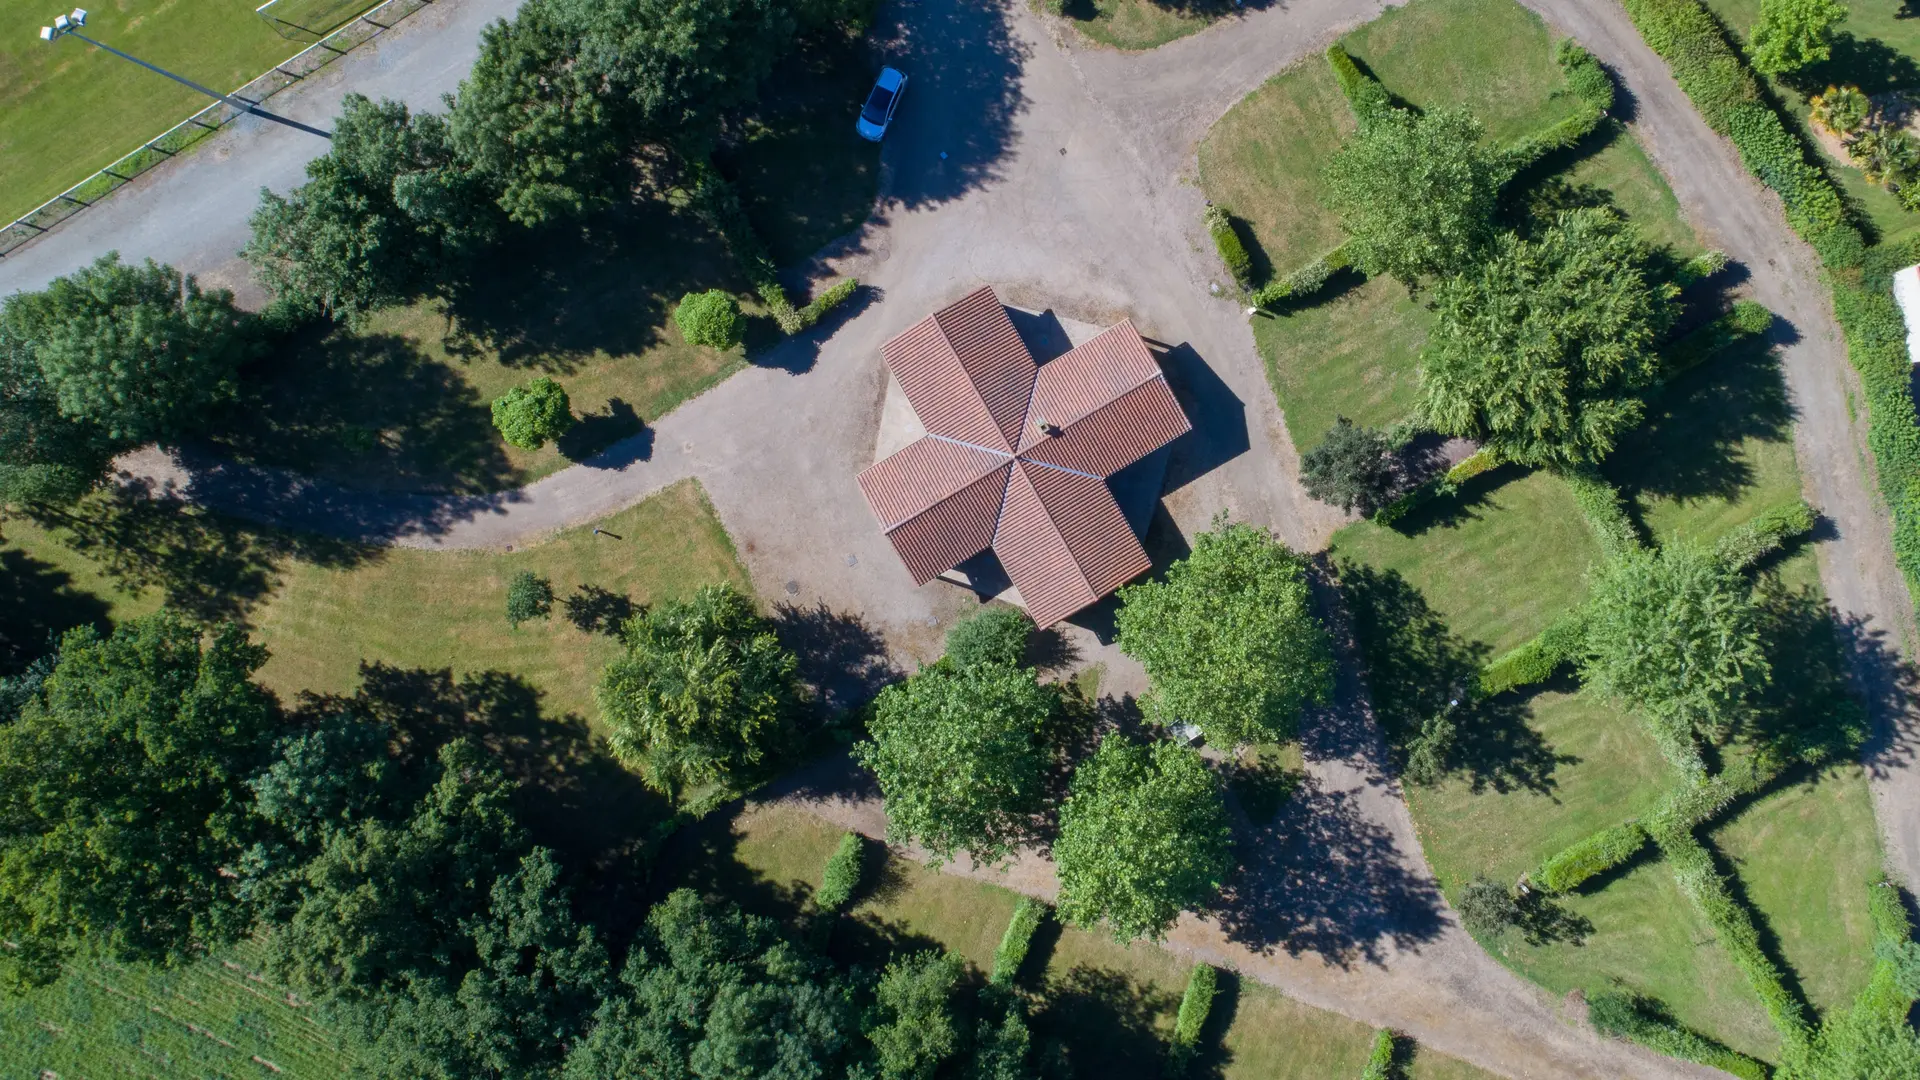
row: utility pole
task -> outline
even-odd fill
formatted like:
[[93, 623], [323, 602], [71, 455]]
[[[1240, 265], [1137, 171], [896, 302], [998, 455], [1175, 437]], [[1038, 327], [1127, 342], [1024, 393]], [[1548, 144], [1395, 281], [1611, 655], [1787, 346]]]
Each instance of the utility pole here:
[[41, 40], [51, 43], [69, 35], [103, 50], [170, 79], [237, 109], [319, 137], [331, 139], [330, 133], [269, 112], [248, 101], [218, 92], [81, 34], [78, 29], [86, 24], [87, 13], [85, 9], [77, 8], [69, 15], [64, 14], [57, 17], [51, 26], [43, 26], [40, 31]]

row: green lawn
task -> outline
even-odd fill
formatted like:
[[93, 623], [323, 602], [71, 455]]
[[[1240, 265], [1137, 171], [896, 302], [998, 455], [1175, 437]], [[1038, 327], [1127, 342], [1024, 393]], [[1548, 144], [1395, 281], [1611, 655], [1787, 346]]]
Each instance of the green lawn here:
[[[0, 0], [0, 219], [10, 221], [128, 153], [212, 102], [200, 94], [73, 39], [49, 45], [38, 40], [35, 30], [61, 9], [60, 5], [30, 0]], [[281, 36], [246, 3], [197, 0], [152, 0], [137, 4], [109, 4], [90, 11], [87, 35], [222, 92], [230, 91], [300, 51], [310, 42]], [[348, 16], [378, 1], [349, 4]], [[337, 1], [306, 8], [339, 6]]]
[[[1351, 114], [1324, 59], [1316, 54], [1287, 69], [1233, 107], [1211, 130], [1199, 151], [1200, 176], [1208, 197], [1248, 224], [1257, 263], [1280, 274], [1305, 264], [1342, 241], [1338, 222], [1322, 205], [1324, 163], [1353, 129]], [[1566, 117], [1573, 108], [1551, 54], [1551, 35], [1538, 18], [1510, 0], [1416, 0], [1349, 34], [1341, 43], [1399, 98], [1419, 106], [1464, 105], [1481, 118], [1492, 140], [1505, 142]], [[1407, 417], [1418, 401], [1417, 361], [1432, 317], [1395, 282], [1337, 279], [1324, 302], [1254, 322], [1255, 338], [1297, 450], [1314, 447], [1337, 416], [1382, 426]], [[1663, 178], [1625, 128], [1611, 125], [1561, 161], [1561, 172], [1536, 182], [1534, 195], [1545, 198], [1548, 190], [1619, 208], [1651, 241], [1690, 255], [1700, 247]]]
[[1230, 0], [1033, 0], [1042, 9], [1055, 10], [1071, 19], [1077, 30], [1089, 40], [1126, 51], [1149, 50], [1202, 30], [1235, 9]]
[[[1152, 945], [1121, 946], [1105, 936], [1049, 925], [1041, 929], [1020, 980], [1034, 1010], [1037, 1039], [1062, 1039], [1077, 1077], [1158, 1077], [1189, 964]], [[880, 871], [869, 870], [869, 892], [835, 928], [831, 948], [841, 961], [876, 964], [900, 948], [945, 947], [985, 971], [1017, 898], [1002, 888], [928, 870], [916, 863], [889, 855]], [[774, 805], [711, 818], [683, 841], [698, 851], [671, 852], [684, 856], [666, 885], [688, 884], [738, 900], [775, 917], [792, 917], [800, 899], [818, 886], [824, 862], [839, 840], [840, 831], [796, 809]], [[1218, 1047], [1200, 1074], [1235, 1080], [1323, 1080], [1360, 1075], [1373, 1033], [1361, 1024], [1300, 1004], [1263, 985], [1226, 978], [1206, 1037]], [[1409, 1073], [1417, 1080], [1481, 1080], [1490, 1074], [1432, 1052], [1419, 1052]]]
[[348, 1074], [353, 1061], [344, 1041], [315, 1009], [259, 974], [254, 949], [244, 944], [174, 970], [100, 962], [79, 962], [50, 986], [0, 997], [0, 1075], [23, 1078], [135, 1076], [166, 1080], [200, 1080], [207, 1077], [307, 1080], [330, 1080]]
[[[362, 661], [465, 674], [498, 670], [520, 677], [541, 694], [543, 714], [597, 719], [591, 688], [618, 647], [611, 637], [574, 628], [557, 605], [553, 620], [510, 629], [503, 614], [506, 582], [522, 569], [550, 578], [561, 599], [590, 584], [642, 605], [687, 595], [702, 584], [720, 581], [749, 584], [724, 529], [696, 483], [687, 480], [597, 523], [610, 537], [583, 525], [510, 553], [372, 549], [291, 539], [197, 514], [169, 520], [154, 515], [92, 520], [77, 529], [43, 529], [21, 519], [6, 525], [8, 562], [36, 562], [44, 574], [65, 575], [67, 595], [85, 606], [60, 621], [70, 624], [103, 614], [117, 621], [154, 611], [170, 595], [174, 605], [212, 616], [242, 617], [273, 654], [259, 678], [289, 702], [302, 690], [340, 694], [355, 689]], [[135, 529], [150, 538], [148, 548], [100, 564], [62, 542], [78, 534], [117, 544]]]

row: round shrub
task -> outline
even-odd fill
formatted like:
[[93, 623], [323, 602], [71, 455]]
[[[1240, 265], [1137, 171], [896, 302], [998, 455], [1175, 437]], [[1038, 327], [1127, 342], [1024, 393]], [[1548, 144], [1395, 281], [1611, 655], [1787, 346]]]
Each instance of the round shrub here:
[[550, 439], [558, 439], [575, 424], [568, 396], [562, 387], [551, 378], [541, 377], [514, 389], [492, 403], [493, 422], [507, 442], [519, 448], [533, 450], [541, 448]]
[[989, 663], [1012, 667], [1022, 666], [1034, 627], [1030, 618], [1023, 612], [1010, 607], [991, 606], [984, 608], [954, 625], [947, 635], [947, 658], [959, 667], [971, 667]]
[[740, 309], [735, 299], [724, 291], [714, 289], [703, 292], [686, 294], [674, 311], [674, 319], [688, 343], [728, 349], [739, 342], [741, 331]]

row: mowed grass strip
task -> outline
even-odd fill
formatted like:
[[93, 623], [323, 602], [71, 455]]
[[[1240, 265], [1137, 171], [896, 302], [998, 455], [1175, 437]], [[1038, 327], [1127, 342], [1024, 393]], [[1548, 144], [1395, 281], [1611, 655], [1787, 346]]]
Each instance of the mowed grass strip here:
[[[1123, 947], [1104, 935], [1063, 928], [1050, 921], [1038, 933], [1019, 982], [1031, 995], [1036, 1041], [1060, 1039], [1077, 1077], [1159, 1078], [1190, 962], [1143, 942]], [[995, 885], [929, 870], [918, 863], [891, 855], [869, 867], [867, 890], [834, 930], [833, 950], [839, 960], [875, 965], [900, 949], [947, 948], [985, 972], [1018, 896]], [[818, 883], [842, 831], [790, 805], [760, 804], [703, 823], [678, 854], [690, 856], [670, 882], [737, 899], [775, 917], [791, 917]], [[1226, 1080], [1311, 1080], [1360, 1075], [1373, 1035], [1365, 1025], [1302, 1004], [1248, 979], [1226, 980], [1204, 1036], [1211, 1050], [1202, 1062]], [[1488, 1080], [1490, 1074], [1437, 1053], [1420, 1051], [1409, 1074], [1418, 1080]]]
[[1071, 19], [1076, 29], [1089, 40], [1126, 51], [1150, 50], [1205, 29], [1236, 9], [1231, 0], [1182, 0], [1176, 3], [1165, 0], [1032, 0], [1046, 10], [1055, 10]]
[[[75, 39], [48, 44], [37, 39], [36, 29], [65, 8], [40, 0], [0, 0], [0, 135], [0, 220], [11, 221], [123, 156], [213, 102], [202, 95]], [[89, 9], [87, 35], [221, 92], [232, 91], [308, 45], [279, 35], [244, 2], [211, 3], [206, 0], [151, 0], [137, 4], [124, 2]]]

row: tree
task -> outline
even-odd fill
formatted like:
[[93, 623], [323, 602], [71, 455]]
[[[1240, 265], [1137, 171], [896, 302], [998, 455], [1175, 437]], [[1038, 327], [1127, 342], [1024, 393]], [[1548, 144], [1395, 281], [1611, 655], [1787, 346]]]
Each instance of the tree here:
[[1427, 418], [1440, 432], [1483, 440], [1503, 458], [1529, 465], [1560, 465], [1596, 461], [1608, 454], [1619, 434], [1639, 424], [1644, 410], [1639, 395], [1662, 371], [1655, 347], [1673, 321], [1676, 289], [1651, 277], [1646, 248], [1620, 216], [1604, 209], [1567, 210], [1534, 241], [1504, 234], [1481, 267], [1443, 282], [1437, 290], [1438, 321], [1422, 357], [1422, 407]]
[[29, 395], [40, 389], [65, 419], [92, 426], [115, 445], [128, 446], [205, 429], [211, 411], [236, 396], [238, 368], [254, 349], [248, 318], [235, 307], [228, 291], [203, 292], [194, 278], [148, 260], [139, 267], [120, 263], [118, 252], [109, 252], [87, 267], [51, 282], [45, 291], [8, 297], [4, 318], [6, 337], [32, 357], [40, 382], [21, 386]]
[[1023, 664], [1034, 627], [1031, 618], [1024, 612], [1011, 607], [990, 604], [955, 624], [946, 635], [946, 659], [959, 668], [988, 664], [1017, 667]]
[[26, 302], [18, 295], [0, 303], [0, 507], [23, 505], [64, 505], [92, 490], [106, 474], [117, 446], [97, 424], [64, 416], [35, 356]]
[[1459, 908], [1462, 920], [1468, 929], [1481, 938], [1492, 938], [1522, 922], [1522, 912], [1512, 894], [1506, 887], [1483, 876], [1477, 876], [1463, 887]]
[[685, 294], [672, 315], [688, 343], [726, 349], [739, 343], [741, 330], [738, 304], [730, 294], [718, 289], [711, 289], [704, 292]]
[[530, 571], [521, 571], [510, 580], [507, 592], [506, 613], [509, 624], [516, 629], [520, 623], [534, 619], [548, 619], [555, 598], [550, 580], [535, 575]]
[[1198, 534], [1192, 555], [1170, 566], [1164, 580], [1140, 583], [1119, 590], [1123, 605], [1117, 618], [1119, 647], [1142, 663], [1153, 685], [1145, 704], [1163, 724], [1184, 721], [1200, 725], [1210, 741], [1224, 746], [1289, 738], [1305, 706], [1325, 701], [1332, 691], [1333, 665], [1329, 638], [1313, 612], [1304, 559], [1280, 544], [1267, 530], [1217, 519], [1213, 531]]
[[1113, 733], [1076, 770], [1060, 818], [1060, 834], [1053, 847], [1061, 888], [1058, 910], [1067, 921], [1086, 927], [1105, 920], [1119, 940], [1164, 936], [1182, 910], [1203, 905], [1216, 894], [1232, 865], [1229, 823], [1218, 785], [1202, 759], [1194, 752], [1164, 741], [1147, 747]]
[[1392, 108], [1367, 125], [1332, 156], [1325, 171], [1327, 205], [1340, 216], [1354, 266], [1371, 275], [1390, 274], [1412, 288], [1421, 278], [1452, 273], [1466, 267], [1493, 237], [1493, 216], [1508, 170], [1497, 151], [1485, 145], [1481, 124], [1468, 112], [1455, 108], [1419, 113]]
[[521, 449], [536, 450], [544, 446], [548, 440], [562, 437], [576, 423], [566, 391], [552, 378], [538, 377], [522, 386], [513, 388], [491, 404], [493, 423], [508, 443]]
[[867, 1032], [875, 1051], [882, 1080], [931, 1080], [941, 1064], [961, 1049], [961, 1036], [954, 1023], [951, 1005], [964, 971], [960, 960], [950, 954], [928, 950], [889, 963], [875, 992], [879, 1022]]
[[1322, 442], [1302, 459], [1301, 479], [1308, 494], [1316, 499], [1368, 517], [1390, 500], [1399, 476], [1390, 441], [1378, 429], [1356, 426], [1344, 416], [1338, 416]]
[[1785, 75], [1831, 58], [1834, 29], [1849, 14], [1846, 5], [1835, 0], [1762, 0], [1759, 17], [1751, 31], [1751, 60], [1757, 70], [1770, 75]]
[[980, 861], [1004, 859], [1031, 830], [1033, 817], [1044, 808], [1046, 776], [1054, 756], [1046, 741], [1046, 730], [1061, 706], [1057, 693], [1038, 684], [1031, 670], [995, 663], [961, 667], [946, 659], [881, 692], [869, 728], [872, 738], [855, 746], [855, 759], [875, 773], [886, 804], [889, 841], [921, 843], [939, 863], [964, 850]]
[[125, 960], [175, 962], [244, 932], [247, 920], [232, 871], [252, 830], [248, 777], [265, 760], [276, 712], [272, 698], [250, 678], [267, 657], [236, 625], [217, 628], [203, 645], [201, 629], [163, 612], [125, 624], [106, 637], [89, 626], [65, 634], [54, 669], [14, 722], [0, 727], [0, 936], [20, 947], [0, 954], [14, 975], [33, 982], [52, 978], [62, 957], [84, 947]]
[[1634, 549], [1600, 566], [1591, 581], [1583, 677], [1598, 690], [1641, 712], [1669, 761], [1690, 774], [1705, 772], [1694, 737], [1725, 738], [1749, 694], [1769, 680], [1771, 671], [1762, 639], [1762, 620], [1748, 581], [1698, 546], [1684, 542], [1665, 545], [1656, 552]]
[[669, 792], [682, 785], [720, 780], [761, 761], [788, 738], [798, 699], [795, 656], [779, 644], [767, 622], [754, 611], [751, 600], [730, 585], [706, 585], [690, 601], [662, 604], [628, 625], [626, 655], [608, 666], [596, 691], [615, 755], [642, 768], [650, 785]]
[[252, 238], [242, 253], [276, 297], [296, 310], [322, 313], [338, 320], [355, 321], [377, 308], [410, 301], [447, 281], [467, 259], [496, 236], [498, 215], [485, 173], [469, 168], [456, 156], [447, 122], [434, 114], [412, 114], [402, 103], [346, 95], [327, 154], [307, 163], [307, 181], [285, 198], [262, 189], [261, 204], [251, 219]]

